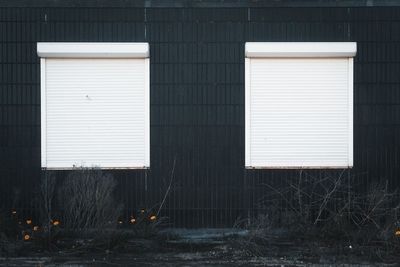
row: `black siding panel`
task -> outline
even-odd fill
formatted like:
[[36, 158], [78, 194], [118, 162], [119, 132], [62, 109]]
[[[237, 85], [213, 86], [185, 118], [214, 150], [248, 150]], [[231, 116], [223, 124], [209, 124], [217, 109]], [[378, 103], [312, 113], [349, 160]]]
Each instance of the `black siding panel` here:
[[[0, 8], [0, 202], [7, 208], [15, 206], [29, 216], [35, 213], [34, 195], [40, 178], [40, 77], [39, 59], [36, 54], [36, 41], [107, 42], [150, 42], [151, 61], [151, 169], [147, 171], [112, 171], [119, 183], [118, 196], [125, 205], [126, 216], [143, 207], [151, 207], [161, 201], [168, 185], [174, 160], [176, 164], [172, 190], [166, 201], [162, 215], [170, 218], [171, 225], [179, 226], [232, 226], [237, 218], [255, 215], [263, 210], [261, 200], [269, 193], [264, 183], [280, 184], [285, 178], [299, 174], [292, 170], [244, 170], [244, 42], [249, 41], [357, 41], [358, 53], [355, 59], [354, 110], [354, 168], [348, 173], [357, 177], [360, 189], [367, 188], [371, 183], [387, 179], [393, 187], [399, 187], [398, 177], [400, 173], [400, 7], [350, 8], [284, 7], [252, 8], [213, 8], [67, 7]], [[317, 170], [309, 172], [315, 175], [335, 174], [339, 171]], [[19, 205], [13, 203], [14, 188], [21, 191]], [[62, 178], [67, 172], [61, 172], [57, 173]]]

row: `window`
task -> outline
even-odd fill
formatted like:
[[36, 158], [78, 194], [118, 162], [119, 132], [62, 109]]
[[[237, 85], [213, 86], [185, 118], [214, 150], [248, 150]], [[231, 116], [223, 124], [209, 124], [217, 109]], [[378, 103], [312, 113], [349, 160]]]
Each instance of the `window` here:
[[245, 76], [246, 98], [245, 102], [246, 120], [245, 132], [246, 138], [245, 164], [247, 168], [345, 168], [353, 166], [353, 58], [356, 52], [356, 43], [246, 43]]
[[38, 43], [37, 50], [41, 60], [41, 164], [42, 168], [59, 169], [65, 169], [82, 166], [90, 167], [94, 166], [102, 168], [145, 168], [149, 167], [149, 65], [149, 49], [147, 43]]

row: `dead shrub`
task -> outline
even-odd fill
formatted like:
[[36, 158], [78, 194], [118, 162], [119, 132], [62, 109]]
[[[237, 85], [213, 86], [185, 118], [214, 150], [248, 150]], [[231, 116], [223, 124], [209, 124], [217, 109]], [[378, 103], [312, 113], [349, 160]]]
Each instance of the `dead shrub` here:
[[54, 173], [50, 171], [46, 171], [42, 173], [41, 180], [39, 187], [38, 202], [39, 211], [40, 227], [37, 227], [41, 230], [35, 232], [35, 236], [37, 241], [42, 241], [42, 246], [46, 249], [51, 249], [55, 237], [59, 231], [59, 228], [53, 225], [53, 220], [55, 217], [54, 211], [55, 199], [56, 177]]
[[[309, 241], [315, 240], [328, 243], [344, 244], [348, 247], [361, 249], [363, 254], [375, 256], [380, 259], [386, 259], [391, 255], [400, 252], [399, 211], [400, 205], [395, 205], [399, 200], [399, 195], [397, 191], [391, 191], [386, 181], [371, 185], [369, 189], [361, 191], [357, 185], [355, 177], [344, 170], [336, 173], [328, 172], [316, 175], [312, 172], [300, 171], [298, 175], [284, 180], [282, 185], [264, 184], [268, 194], [261, 200], [262, 216], [270, 218], [267, 228], [271, 229], [284, 228], [293, 237]], [[266, 227], [264, 222], [254, 219], [249, 230], [255, 232], [258, 240], [262, 239], [263, 232], [259, 228]], [[264, 231], [264, 237], [272, 231]]]
[[122, 211], [122, 204], [117, 203], [114, 197], [114, 191], [116, 187], [116, 183], [111, 174], [103, 173], [100, 169], [92, 168], [79, 168], [71, 172], [66, 178], [59, 191], [59, 202], [63, 212], [61, 222], [65, 229], [83, 234], [98, 233], [100, 232], [104, 233], [115, 228]]

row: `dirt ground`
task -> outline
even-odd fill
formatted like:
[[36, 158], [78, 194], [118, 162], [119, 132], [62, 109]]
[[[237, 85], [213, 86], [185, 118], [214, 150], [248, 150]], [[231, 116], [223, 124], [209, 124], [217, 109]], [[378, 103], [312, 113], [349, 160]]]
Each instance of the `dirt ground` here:
[[108, 255], [104, 254], [88, 255], [84, 255], [81, 257], [72, 257], [74, 258], [60, 256], [48, 257], [31, 257], [11, 258], [7, 259], [3, 258], [0, 259], [0, 266], [69, 266], [73, 267], [84, 266], [198, 266], [196, 267], [205, 266], [399, 266], [396, 264], [380, 264], [364, 262], [354, 263], [339, 262], [337, 263], [315, 263], [305, 262], [294, 258], [278, 257], [251, 257], [247, 256], [235, 257], [225, 257], [217, 250], [170, 253], [148, 253], [141, 255]]
[[380, 263], [363, 260], [344, 250], [342, 255], [328, 253], [324, 248], [311, 248], [307, 245], [299, 246], [285, 240], [278, 242], [271, 242], [268, 246], [262, 247], [262, 255], [258, 255], [247, 247], [247, 243], [242, 241], [246, 235], [246, 231], [227, 229], [203, 229], [195, 230], [176, 229], [168, 231], [175, 238], [161, 242], [149, 239], [135, 239], [128, 242], [118, 251], [83, 251], [79, 252], [73, 251], [57, 251], [50, 254], [38, 253], [26, 257], [0, 258], [0, 266], [69, 266], [73, 267], [84, 266], [210, 266], [400, 266], [400, 263]]

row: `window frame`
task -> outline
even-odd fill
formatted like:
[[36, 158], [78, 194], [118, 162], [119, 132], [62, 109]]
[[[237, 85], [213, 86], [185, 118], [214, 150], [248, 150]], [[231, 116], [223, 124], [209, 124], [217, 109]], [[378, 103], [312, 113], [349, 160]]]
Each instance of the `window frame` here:
[[103, 169], [150, 169], [150, 68], [149, 47], [149, 43], [81, 43], [38, 42], [37, 45], [37, 53], [40, 58], [40, 89], [41, 111], [41, 168], [49, 170], [70, 170], [75, 168], [74, 166], [68, 167], [48, 167], [47, 160], [47, 99], [46, 76], [46, 58], [67, 58], [86, 59], [93, 58], [112, 59], [116, 58], [121, 59], [144, 59], [144, 83], [145, 81], [144, 90], [145, 104], [144, 102], [145, 113], [144, 137], [145, 147], [144, 166], [120, 167], [108, 167], [96, 166], [96, 168]]
[[[248, 169], [339, 169], [352, 168], [354, 164], [353, 160], [354, 148], [354, 128], [354, 103], [354, 91], [354, 57], [357, 51], [357, 44], [354, 42], [247, 42], [245, 45], [245, 168]], [[252, 164], [251, 157], [251, 58], [341, 58], [348, 59], [348, 120], [348, 141], [347, 166], [260, 166]]]

